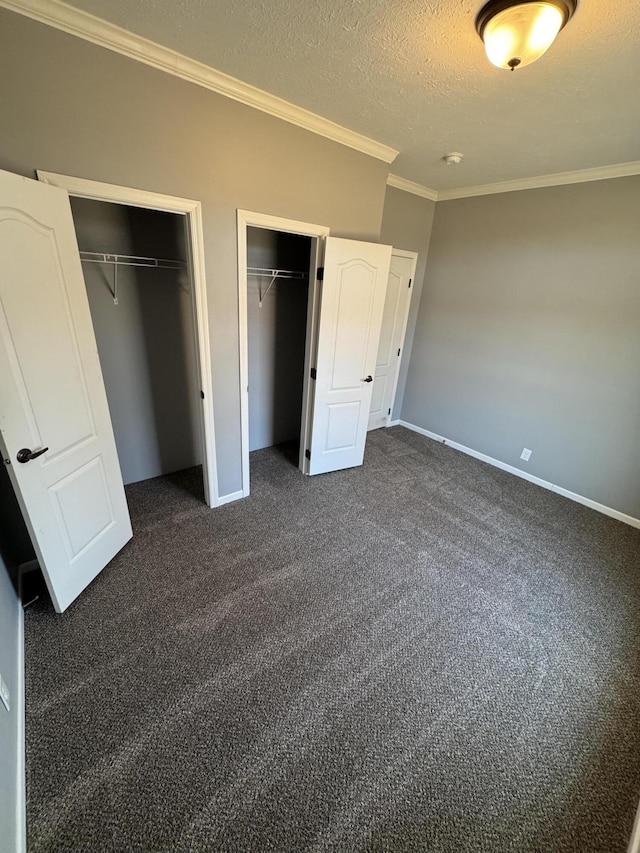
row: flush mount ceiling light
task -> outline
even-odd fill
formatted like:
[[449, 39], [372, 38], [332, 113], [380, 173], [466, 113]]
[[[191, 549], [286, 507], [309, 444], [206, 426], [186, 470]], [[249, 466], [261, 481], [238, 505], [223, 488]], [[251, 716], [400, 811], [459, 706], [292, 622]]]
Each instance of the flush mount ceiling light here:
[[541, 3], [537, 0], [490, 0], [481, 10], [476, 19], [476, 29], [484, 43], [486, 52], [490, 61], [499, 68], [515, 70], [516, 67], [523, 67], [533, 62], [543, 55], [551, 45], [560, 31], [573, 15], [577, 7], [577, 0], [545, 0]]

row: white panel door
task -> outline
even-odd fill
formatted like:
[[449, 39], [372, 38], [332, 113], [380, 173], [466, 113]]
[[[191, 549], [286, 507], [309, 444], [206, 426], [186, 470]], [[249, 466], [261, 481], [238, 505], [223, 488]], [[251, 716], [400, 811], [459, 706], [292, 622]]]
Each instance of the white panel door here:
[[0, 171], [0, 446], [56, 610], [62, 613], [131, 537], [132, 533], [69, 204], [66, 191]]
[[319, 321], [315, 387], [310, 448], [309, 474], [317, 474], [362, 465], [372, 389], [391, 253], [391, 246], [328, 237], [326, 241]]
[[368, 429], [372, 430], [387, 425], [396, 390], [402, 349], [404, 340], [412, 291], [411, 286], [414, 277], [417, 257], [415, 253], [397, 253], [392, 253], [375, 371]]

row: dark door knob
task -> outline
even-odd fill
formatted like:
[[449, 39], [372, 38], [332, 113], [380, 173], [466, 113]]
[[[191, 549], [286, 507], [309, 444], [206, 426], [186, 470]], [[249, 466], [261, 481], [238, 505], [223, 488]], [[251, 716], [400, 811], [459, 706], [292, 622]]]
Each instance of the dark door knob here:
[[24, 448], [18, 451], [17, 456], [17, 461], [21, 463], [26, 463], [38, 457], [47, 452], [49, 448], [46, 447], [36, 451], [32, 451], [28, 448]]
[[373, 379], [371, 375], [368, 375], [367, 377], [362, 380], [363, 381], [369, 383], [373, 381]]

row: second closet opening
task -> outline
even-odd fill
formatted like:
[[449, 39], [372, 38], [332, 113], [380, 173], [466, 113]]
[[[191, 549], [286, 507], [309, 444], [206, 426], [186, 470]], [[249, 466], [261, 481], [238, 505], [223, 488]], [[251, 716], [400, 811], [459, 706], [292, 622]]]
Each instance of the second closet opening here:
[[247, 226], [247, 315], [249, 414], [249, 452], [275, 446], [294, 464], [302, 468], [304, 449], [299, 445], [305, 426], [305, 369], [310, 358], [309, 348], [313, 307], [309, 303], [313, 237], [264, 228]]

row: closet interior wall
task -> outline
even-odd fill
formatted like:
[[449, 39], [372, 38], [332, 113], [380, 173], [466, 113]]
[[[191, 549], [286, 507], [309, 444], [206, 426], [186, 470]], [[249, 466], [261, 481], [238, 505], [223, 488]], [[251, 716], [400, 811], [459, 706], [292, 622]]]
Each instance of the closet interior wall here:
[[124, 484], [135, 482], [201, 464], [202, 458], [200, 407], [191, 285], [186, 268], [186, 221], [179, 215], [81, 198], [72, 198], [70, 202], [80, 251], [162, 258], [184, 262], [184, 269], [117, 265], [117, 305], [114, 301], [115, 268], [113, 264], [84, 262], [82, 265]]
[[[308, 299], [311, 238], [257, 227], [248, 227], [247, 232], [248, 342], [249, 408], [249, 451], [285, 443], [299, 441], [301, 426]], [[276, 278], [266, 294], [273, 277], [251, 274], [255, 268], [304, 272], [304, 278]]]

